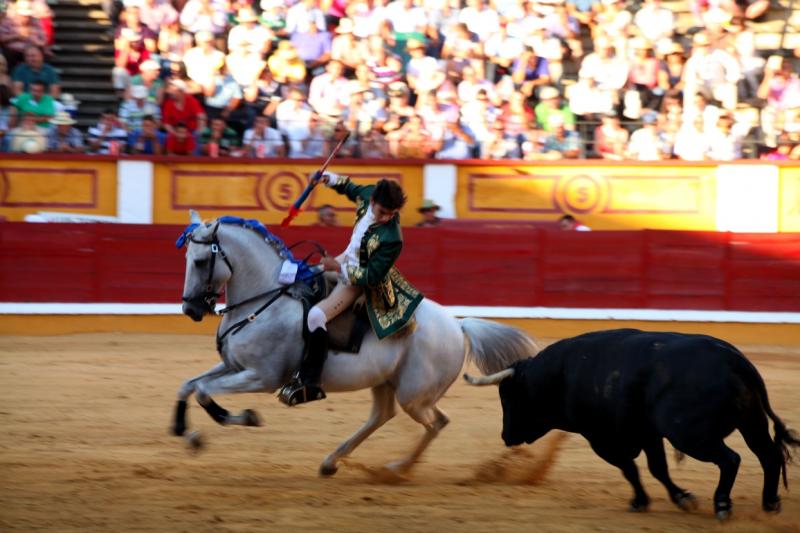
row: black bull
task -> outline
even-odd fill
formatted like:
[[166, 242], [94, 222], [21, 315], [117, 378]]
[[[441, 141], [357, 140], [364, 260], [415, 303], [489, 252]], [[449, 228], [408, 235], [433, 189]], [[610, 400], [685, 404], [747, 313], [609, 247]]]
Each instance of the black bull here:
[[[740, 456], [722, 441], [737, 428], [761, 463], [764, 473], [762, 504], [765, 511], [779, 511], [778, 486], [781, 472], [786, 487], [786, 462], [791, 459], [786, 445], [797, 446], [800, 442], [770, 408], [764, 382], [754, 366], [738, 349], [726, 342], [709, 336], [621, 329], [584, 334], [554, 343], [534, 357], [521, 361], [494, 376], [466, 379], [477, 384], [498, 383], [504, 416], [502, 437], [508, 447], [533, 442], [554, 428], [583, 435], [600, 457], [621, 470], [634, 489], [631, 509], [645, 511], [650, 501], [642, 486], [634, 459], [644, 450], [650, 471], [666, 488], [672, 501], [685, 510], [697, 507], [691, 494], [673, 483], [669, 476], [663, 442], [664, 437], [679, 451], [698, 460], [716, 464], [720, 470], [720, 479], [714, 495], [715, 512], [720, 519], [727, 518], [731, 508], [730, 494], [740, 463]], [[769, 435], [767, 415], [774, 422], [775, 440]]]

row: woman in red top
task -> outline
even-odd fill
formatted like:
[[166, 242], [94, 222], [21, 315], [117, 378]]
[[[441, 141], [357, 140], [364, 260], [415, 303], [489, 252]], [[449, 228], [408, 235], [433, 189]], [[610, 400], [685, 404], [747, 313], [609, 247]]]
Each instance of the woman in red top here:
[[165, 99], [162, 110], [162, 122], [165, 128], [171, 134], [178, 123], [183, 122], [190, 132], [193, 133], [198, 129], [198, 121], [200, 118], [205, 119], [205, 112], [202, 106], [195, 97], [186, 93], [186, 83], [182, 80], [173, 80], [169, 85], [167, 92], [168, 98]]

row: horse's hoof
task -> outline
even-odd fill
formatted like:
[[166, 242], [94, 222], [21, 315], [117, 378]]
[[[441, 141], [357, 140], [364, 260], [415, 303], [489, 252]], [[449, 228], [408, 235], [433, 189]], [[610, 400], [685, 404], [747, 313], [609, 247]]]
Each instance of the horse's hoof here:
[[204, 439], [202, 437], [199, 431], [194, 431], [186, 435], [186, 442], [188, 449], [192, 452], [196, 453], [203, 449], [205, 445]]
[[338, 466], [334, 464], [323, 463], [319, 469], [319, 475], [322, 477], [330, 477], [334, 475], [338, 472]]
[[781, 511], [781, 501], [779, 497], [778, 499], [772, 502], [763, 502], [762, 507], [765, 512], [777, 513]]
[[258, 427], [262, 426], [261, 418], [254, 410], [250, 409], [246, 409], [241, 413], [244, 418], [244, 425], [251, 427]]
[[721, 522], [725, 521], [730, 518], [731, 514], [730, 508], [725, 510], [720, 510], [715, 512], [715, 515], [717, 519]]
[[694, 495], [687, 491], [677, 496], [675, 500], [675, 504], [682, 510], [687, 512], [694, 511], [698, 508], [699, 504], [697, 500]]
[[726, 500], [720, 501], [715, 502], [715, 514], [716, 518], [720, 521], [724, 521], [728, 519], [731, 515], [732, 511], [732, 504], [730, 500]]

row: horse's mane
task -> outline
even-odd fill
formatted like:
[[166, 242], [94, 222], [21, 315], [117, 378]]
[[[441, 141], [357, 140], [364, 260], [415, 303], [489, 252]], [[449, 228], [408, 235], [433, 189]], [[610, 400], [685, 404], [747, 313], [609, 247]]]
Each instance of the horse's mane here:
[[[298, 269], [297, 274], [297, 279], [307, 283], [313, 280], [316, 276], [305, 260], [299, 260], [295, 258], [290, 249], [280, 238], [268, 230], [268, 228], [261, 222], [255, 219], [246, 219], [234, 216], [222, 216], [217, 219], [218, 223], [235, 226], [254, 231], [276, 252], [280, 259], [287, 260], [297, 265]], [[190, 238], [193, 232], [203, 224], [199, 223], [191, 223], [185, 228], [176, 241], [176, 248], [181, 248]], [[213, 223], [206, 223], [204, 227], [208, 227]]]

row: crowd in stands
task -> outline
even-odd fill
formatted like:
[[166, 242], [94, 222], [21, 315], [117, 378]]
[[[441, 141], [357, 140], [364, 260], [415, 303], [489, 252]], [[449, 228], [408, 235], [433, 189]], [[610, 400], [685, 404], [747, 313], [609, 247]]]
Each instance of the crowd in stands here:
[[800, 81], [797, 67], [800, 53], [761, 57], [749, 22], [765, 15], [770, 0], [690, 0], [696, 26], [678, 34], [675, 14], [658, 0], [254, 0], [126, 0], [111, 9], [115, 17], [113, 83], [120, 105], [104, 111], [97, 124], [82, 132], [76, 125], [76, 99], [61, 93], [58, 72], [49, 65], [53, 15], [44, 0], [18, 0], [7, 4], [0, 26], [0, 151], [311, 158], [324, 156], [345, 129], [351, 133], [341, 155], [364, 158], [512, 159], [549, 160], [592, 157], [616, 160], [732, 160], [748, 156], [769, 159], [800, 159]]

